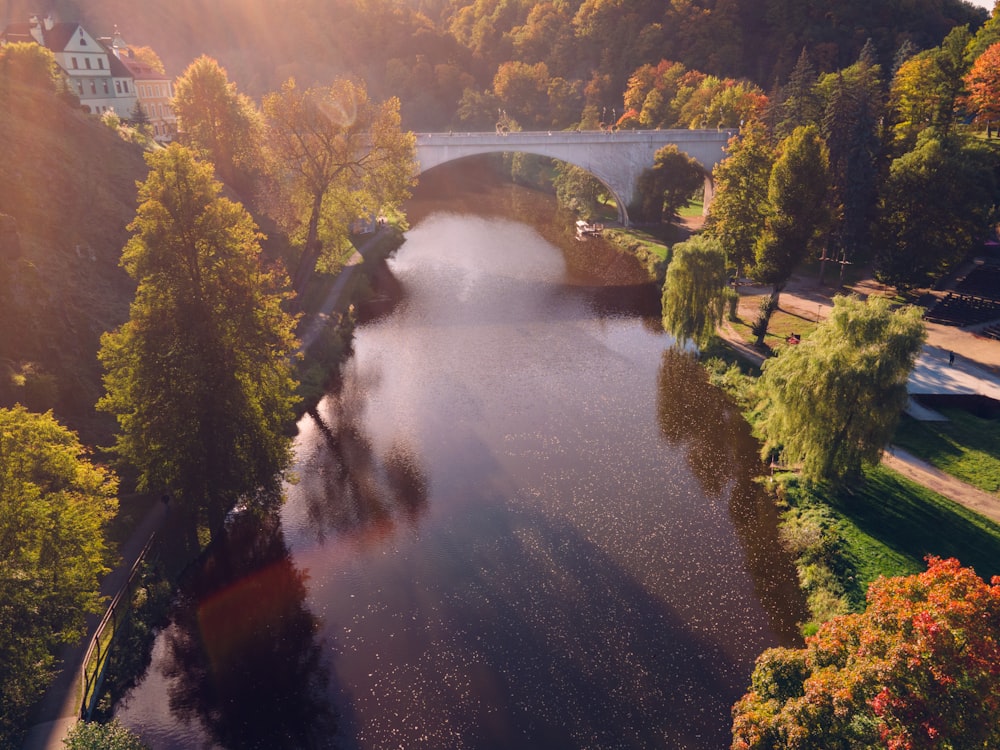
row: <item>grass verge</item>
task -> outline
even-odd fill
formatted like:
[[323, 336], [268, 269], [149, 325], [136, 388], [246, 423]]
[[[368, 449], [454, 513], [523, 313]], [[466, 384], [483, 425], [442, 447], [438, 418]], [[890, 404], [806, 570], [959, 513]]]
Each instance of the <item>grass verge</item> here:
[[893, 443], [948, 474], [989, 493], [1000, 493], [1000, 420], [981, 417], [961, 409], [949, 408], [938, 408], [949, 421], [943, 422], [930, 422], [918, 421], [904, 414], [893, 438]]

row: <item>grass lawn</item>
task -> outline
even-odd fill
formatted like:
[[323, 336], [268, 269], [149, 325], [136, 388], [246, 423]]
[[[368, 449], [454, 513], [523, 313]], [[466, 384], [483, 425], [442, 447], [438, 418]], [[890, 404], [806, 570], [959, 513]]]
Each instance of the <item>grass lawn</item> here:
[[993, 522], [883, 467], [867, 472], [865, 486], [824, 498], [840, 518], [842, 533], [849, 547], [848, 553], [858, 572], [862, 591], [879, 575], [906, 575], [923, 569], [926, 554], [957, 558], [963, 565], [973, 567], [979, 575], [987, 580], [1000, 573], [1000, 525]]
[[938, 409], [950, 421], [944, 422], [923, 422], [904, 415], [893, 438], [893, 443], [948, 474], [990, 493], [1000, 493], [1000, 420], [981, 418], [962, 409]]
[[[807, 335], [813, 331], [817, 324], [816, 320], [794, 313], [786, 312], [779, 309], [772, 315], [764, 342], [770, 349], [775, 350], [787, 345], [786, 341], [790, 334], [795, 333], [801, 336]], [[765, 295], [746, 295], [741, 297], [738, 312], [738, 320], [729, 323], [745, 342], [753, 343], [756, 337], [752, 333], [751, 327], [756, 316], [761, 302], [765, 299]]]

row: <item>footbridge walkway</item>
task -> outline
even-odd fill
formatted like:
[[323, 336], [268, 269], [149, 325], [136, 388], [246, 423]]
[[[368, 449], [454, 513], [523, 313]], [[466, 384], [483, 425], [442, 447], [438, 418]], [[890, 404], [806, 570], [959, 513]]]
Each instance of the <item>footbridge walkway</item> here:
[[624, 226], [630, 224], [627, 209], [635, 197], [637, 180], [644, 170], [653, 167], [655, 152], [671, 143], [700, 163], [705, 171], [705, 207], [709, 205], [712, 195], [711, 170], [726, 155], [725, 148], [730, 138], [736, 134], [736, 129], [715, 130], [627, 130], [499, 132], [489, 133], [416, 133], [416, 156], [420, 173], [450, 161], [474, 155], [502, 152], [518, 152], [535, 154], [561, 160], [586, 170], [600, 180], [612, 193], [618, 205], [619, 219]]

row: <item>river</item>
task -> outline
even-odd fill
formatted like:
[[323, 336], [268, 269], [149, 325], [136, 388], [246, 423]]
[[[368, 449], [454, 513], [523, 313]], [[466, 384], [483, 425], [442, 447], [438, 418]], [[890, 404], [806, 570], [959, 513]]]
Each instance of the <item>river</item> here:
[[770, 645], [797, 645], [796, 622], [804, 616], [792, 565], [778, 550], [775, 510], [753, 478], [762, 470], [745, 423], [689, 356], [674, 352], [659, 325], [658, 293], [634, 262], [599, 239], [574, 241], [571, 221], [546, 194], [494, 182], [470, 167], [436, 170], [425, 177], [407, 212], [413, 227], [388, 265], [390, 302], [365, 314], [338, 388], [298, 424], [295, 474], [279, 517], [262, 524], [237, 516], [228, 535], [182, 588], [168, 624], [157, 637], [150, 670], [115, 714], [157, 750], [188, 748], [684, 748], [714, 750], [728, 746], [732, 704], [746, 690], [755, 657]]

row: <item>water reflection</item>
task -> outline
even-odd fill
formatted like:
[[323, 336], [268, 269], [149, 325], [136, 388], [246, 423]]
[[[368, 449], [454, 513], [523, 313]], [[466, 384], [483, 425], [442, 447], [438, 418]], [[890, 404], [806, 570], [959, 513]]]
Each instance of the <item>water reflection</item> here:
[[162, 650], [156, 665], [166, 679], [170, 713], [181, 721], [201, 726], [213, 742], [223, 747], [280, 750], [332, 748], [337, 721], [326, 696], [330, 680], [318, 634], [318, 622], [304, 606], [307, 576], [290, 561], [276, 514], [260, 518], [247, 514], [237, 517], [215, 544], [200, 570], [184, 586], [168, 627], [162, 635]]
[[725, 494], [729, 499], [730, 514], [745, 552], [756, 591], [772, 618], [772, 625], [786, 646], [799, 645], [799, 625], [807, 619], [794, 568], [785, 557], [774, 553], [782, 548], [777, 535], [777, 514], [774, 504], [759, 484], [764, 469], [748, 425], [722, 390], [710, 387], [704, 368], [690, 355], [674, 348], [664, 350], [658, 378], [658, 415], [661, 432], [670, 443], [683, 448], [687, 463], [706, 495], [716, 497]]

